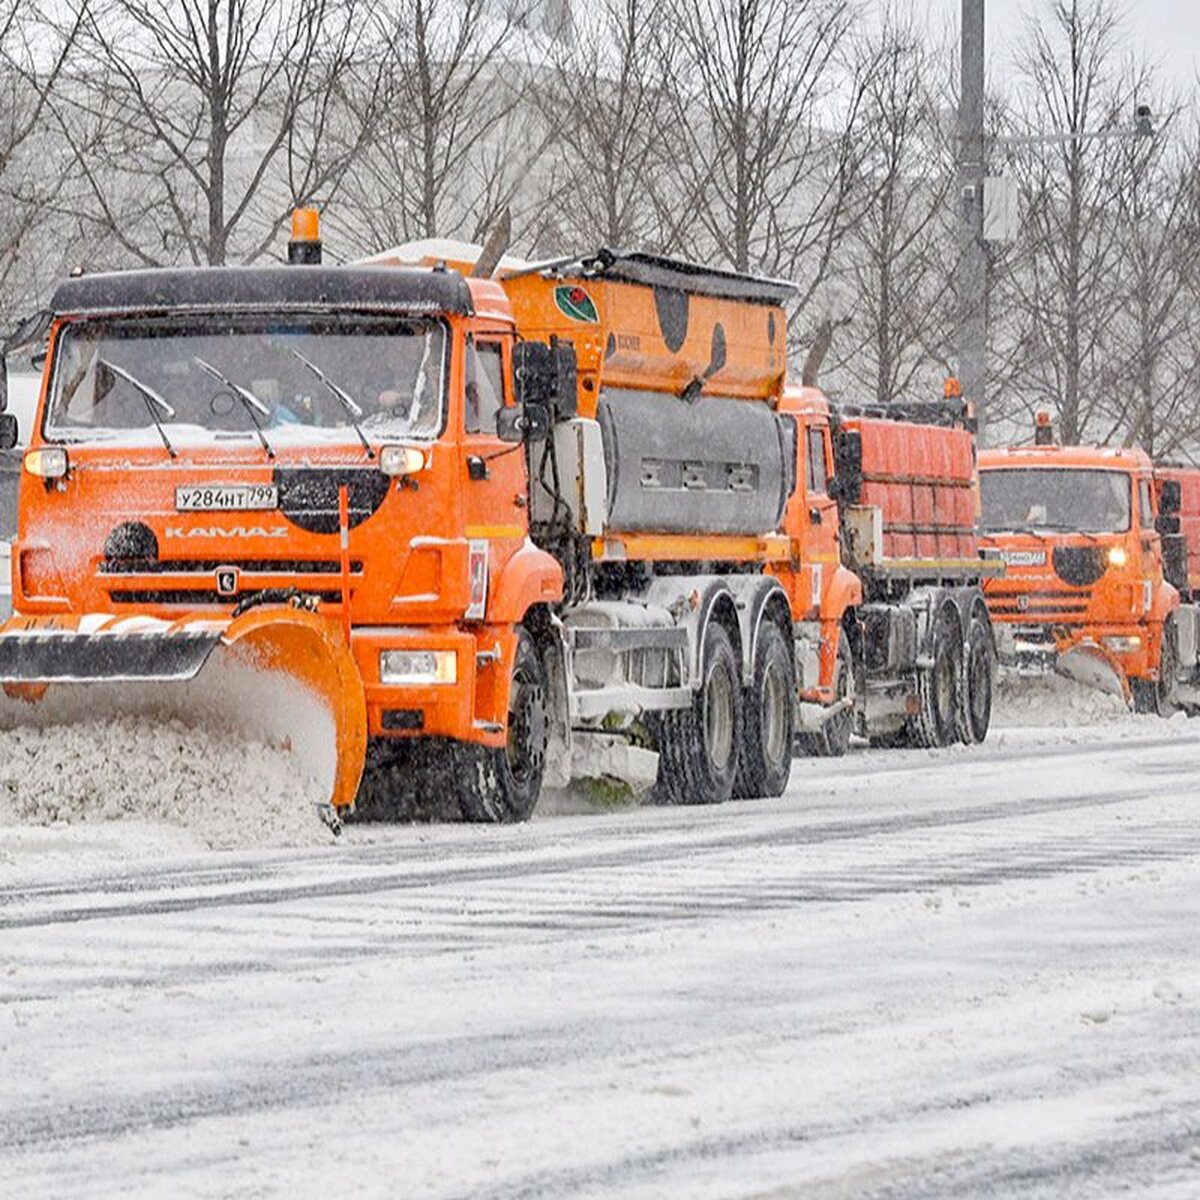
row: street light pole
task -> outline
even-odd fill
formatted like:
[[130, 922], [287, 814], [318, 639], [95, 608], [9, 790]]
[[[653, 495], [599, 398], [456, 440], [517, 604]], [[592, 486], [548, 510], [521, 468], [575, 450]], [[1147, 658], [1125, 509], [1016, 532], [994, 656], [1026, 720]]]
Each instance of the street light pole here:
[[958, 122], [957, 157], [961, 218], [961, 250], [957, 294], [958, 326], [957, 335], [958, 373], [964, 397], [974, 405], [981, 434], [985, 425], [987, 393], [987, 252], [983, 237], [985, 157], [984, 120], [985, 46], [985, 0], [961, 0], [961, 77]]

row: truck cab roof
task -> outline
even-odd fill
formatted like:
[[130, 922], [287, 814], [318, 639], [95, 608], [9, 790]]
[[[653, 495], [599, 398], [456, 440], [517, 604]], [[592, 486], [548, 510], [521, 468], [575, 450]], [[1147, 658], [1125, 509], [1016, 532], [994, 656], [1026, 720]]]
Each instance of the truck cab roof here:
[[1008, 467], [1086, 468], [1120, 470], [1130, 472], [1150, 472], [1151, 461], [1144, 451], [1138, 449], [1089, 446], [1068, 446], [1051, 444], [1016, 446], [978, 451], [978, 463], [980, 470]]
[[415, 315], [457, 314], [467, 316], [475, 313], [475, 302], [467, 282], [457, 271], [371, 266], [271, 266], [255, 267], [213, 267], [153, 269], [85, 275], [65, 280], [55, 291], [50, 307], [57, 316], [110, 315], [136, 315], [188, 311], [204, 312], [314, 310], [384, 311]]

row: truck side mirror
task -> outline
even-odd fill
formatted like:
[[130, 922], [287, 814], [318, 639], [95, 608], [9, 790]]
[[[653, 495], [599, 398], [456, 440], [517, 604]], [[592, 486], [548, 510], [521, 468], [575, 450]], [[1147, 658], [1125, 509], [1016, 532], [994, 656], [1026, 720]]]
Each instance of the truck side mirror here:
[[548, 410], [545, 405], [532, 402], [525, 402], [513, 406], [499, 408], [496, 418], [496, 433], [499, 440], [515, 444], [524, 441], [541, 441], [547, 436], [550, 423]]
[[842, 506], [856, 505], [860, 502], [862, 493], [862, 446], [861, 433], [856, 430], [837, 430], [833, 439], [834, 460], [834, 477], [828, 485], [829, 494]]
[[520, 342], [514, 347], [513, 356], [515, 391], [519, 403], [541, 405], [558, 420], [573, 417], [577, 411], [577, 361], [574, 345], [555, 339], [550, 343], [534, 341]]
[[1182, 498], [1180, 481], [1173, 479], [1162, 480], [1159, 486], [1158, 505], [1160, 515], [1171, 515], [1180, 513]]
[[19, 436], [19, 430], [17, 418], [12, 414], [5, 412], [0, 412], [0, 450], [8, 450], [14, 448], [17, 444]]

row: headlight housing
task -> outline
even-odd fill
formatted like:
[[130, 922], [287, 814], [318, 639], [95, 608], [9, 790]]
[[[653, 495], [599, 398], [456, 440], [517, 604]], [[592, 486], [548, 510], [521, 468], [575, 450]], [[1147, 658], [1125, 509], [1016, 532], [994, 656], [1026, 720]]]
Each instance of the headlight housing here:
[[454, 684], [457, 680], [457, 654], [451, 650], [382, 650], [379, 657], [380, 679], [382, 683], [402, 685]]
[[396, 445], [386, 445], [379, 450], [379, 468], [383, 474], [394, 477], [410, 475], [423, 470], [426, 465], [426, 456], [424, 451], [417, 447]]
[[28, 450], [24, 457], [24, 467], [31, 474], [42, 479], [55, 479], [64, 477], [68, 470], [68, 458], [66, 449], [60, 446], [50, 446]]
[[1123, 654], [1135, 653], [1141, 648], [1142, 640], [1139, 635], [1108, 635], [1103, 638], [1104, 645], [1114, 653]]

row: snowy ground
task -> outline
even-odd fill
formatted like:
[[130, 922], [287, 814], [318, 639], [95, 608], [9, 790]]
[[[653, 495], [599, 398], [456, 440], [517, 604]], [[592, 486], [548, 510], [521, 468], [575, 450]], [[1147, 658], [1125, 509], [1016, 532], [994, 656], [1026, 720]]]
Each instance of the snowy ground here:
[[342, 841], [289, 850], [190, 852], [174, 826], [120, 822], [0, 831], [0, 1135], [0, 1197], [300, 1196], [741, 1198], [1150, 1196], [1183, 1200], [1200, 1194], [1200, 723], [1126, 720], [1091, 729], [1002, 729], [972, 751], [857, 753], [842, 762], [798, 761], [787, 797], [708, 810], [655, 809], [547, 816], [522, 828], [352, 828]]

